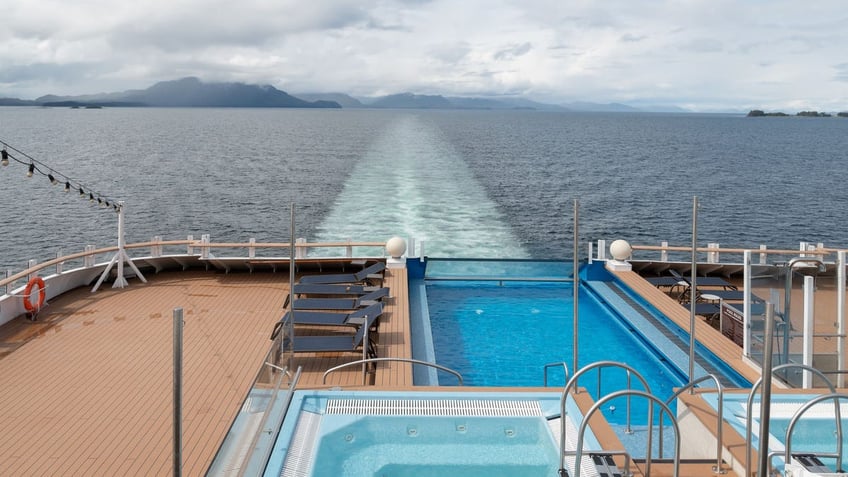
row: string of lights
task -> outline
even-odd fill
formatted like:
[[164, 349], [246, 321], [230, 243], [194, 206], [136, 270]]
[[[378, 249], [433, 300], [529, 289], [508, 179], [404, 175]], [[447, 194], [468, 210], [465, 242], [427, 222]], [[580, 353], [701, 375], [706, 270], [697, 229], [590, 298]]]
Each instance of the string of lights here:
[[10, 160], [28, 167], [26, 175], [29, 179], [37, 173], [45, 177], [54, 185], [64, 184], [64, 192], [69, 193], [73, 190], [78, 192], [80, 198], [88, 199], [91, 204], [97, 204], [103, 208], [110, 208], [117, 212], [121, 206], [119, 202], [60, 172], [48, 165], [35, 159], [29, 155], [0, 139], [1, 148], [0, 153], [0, 164], [3, 168], [8, 167]]

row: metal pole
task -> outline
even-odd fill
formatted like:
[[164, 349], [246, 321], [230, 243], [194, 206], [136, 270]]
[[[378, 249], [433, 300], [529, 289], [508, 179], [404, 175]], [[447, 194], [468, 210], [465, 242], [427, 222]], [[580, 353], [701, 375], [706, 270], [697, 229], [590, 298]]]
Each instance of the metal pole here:
[[[803, 324], [802, 361], [804, 365], [812, 367], [813, 363], [814, 321], [815, 317], [814, 304], [814, 283], [815, 279], [811, 276], [807, 275], [804, 279], [803, 291], [804, 295]], [[813, 374], [804, 372], [802, 375], [802, 387], [809, 390], [812, 386]]]
[[579, 273], [579, 263], [578, 256], [579, 244], [578, 235], [579, 227], [578, 204], [578, 200], [574, 198], [574, 216], [573, 223], [574, 227], [573, 250], [573, 330], [572, 334], [573, 340], [573, 368], [575, 373], [578, 369], [578, 327], [579, 329], [578, 308], [579, 284], [580, 284]]
[[768, 444], [772, 380], [772, 351], [774, 336], [774, 304], [767, 302], [766, 309], [764, 353], [762, 363], [762, 386], [760, 404], [760, 418], [758, 458], [758, 476], [765, 477], [769, 475], [768, 470], [769, 460], [768, 458], [769, 448]]
[[[845, 322], [845, 306], [846, 284], [846, 252], [843, 250], [837, 252], [837, 350], [838, 362], [837, 369], [841, 370], [845, 369], [845, 335], [846, 331]], [[840, 388], [845, 386], [844, 374], [840, 373], [837, 379], [837, 384]]]
[[287, 325], [290, 350], [288, 360], [288, 369], [294, 369], [294, 303], [295, 295], [294, 297], [295, 269], [295, 246], [296, 241], [295, 236], [295, 205], [292, 201], [290, 208], [290, 228], [291, 232], [290, 243], [290, 263], [289, 284], [290, 290], [289, 294], [290, 312], [290, 321]]
[[[695, 352], [696, 343], [695, 334], [696, 315], [695, 305], [697, 285], [696, 286], [697, 276], [697, 213], [699, 204], [697, 196], [694, 196], [692, 214], [693, 219], [692, 228], [691, 270], [689, 293], [690, 305], [690, 327], [689, 358], [689, 383], [694, 382], [695, 378], [694, 374]], [[694, 393], [694, 389], [690, 389], [690, 393]]]
[[183, 345], [183, 308], [177, 308], [173, 310], [173, 476], [178, 477], [182, 475], [182, 373], [183, 365], [182, 361]]

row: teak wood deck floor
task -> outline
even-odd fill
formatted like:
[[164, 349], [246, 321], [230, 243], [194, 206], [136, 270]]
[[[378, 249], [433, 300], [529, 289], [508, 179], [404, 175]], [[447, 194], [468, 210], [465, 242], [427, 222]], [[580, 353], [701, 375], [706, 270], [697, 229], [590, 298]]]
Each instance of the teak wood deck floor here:
[[[282, 315], [285, 296], [289, 293], [288, 273], [220, 273], [189, 271], [148, 276], [147, 285], [134, 280], [123, 290], [103, 289], [93, 295], [83, 287], [52, 300], [34, 323], [19, 317], [0, 329], [0, 475], [169, 475], [172, 468], [172, 352], [173, 308], [184, 308], [183, 467], [184, 475], [201, 475], [206, 471], [261, 366], [270, 347], [269, 332]], [[379, 356], [410, 356], [406, 274], [388, 270], [384, 284], [393, 288], [379, 328]], [[296, 364], [304, 366], [300, 387], [319, 384], [324, 370], [333, 365], [361, 358], [361, 354], [297, 355]], [[382, 386], [411, 385], [411, 372], [404, 363], [384, 363], [370, 379]], [[362, 377], [359, 366], [331, 375], [328, 386], [361, 385]]]

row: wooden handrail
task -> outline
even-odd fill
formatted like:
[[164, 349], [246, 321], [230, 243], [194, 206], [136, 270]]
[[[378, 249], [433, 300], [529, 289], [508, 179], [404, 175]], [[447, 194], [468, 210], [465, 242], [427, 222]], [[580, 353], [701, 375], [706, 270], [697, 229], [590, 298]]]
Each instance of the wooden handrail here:
[[[796, 254], [819, 255], [828, 255], [841, 249], [820, 249], [807, 251], [782, 249], [762, 249], [740, 248], [719, 248], [697, 247], [698, 252], [738, 253], [743, 253], [750, 250], [754, 254], [762, 253], [769, 254]], [[690, 252], [692, 247], [686, 246], [662, 246], [640, 245], [634, 245], [630, 248], [634, 250], [651, 251], [669, 251]]]

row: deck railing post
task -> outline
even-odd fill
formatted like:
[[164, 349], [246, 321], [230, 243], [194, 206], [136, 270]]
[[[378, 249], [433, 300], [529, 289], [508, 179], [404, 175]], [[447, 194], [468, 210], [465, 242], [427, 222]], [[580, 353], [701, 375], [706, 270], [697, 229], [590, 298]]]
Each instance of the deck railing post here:
[[[33, 268], [38, 264], [37, 260], [31, 259], [28, 262], [27, 268], [29, 269]], [[30, 280], [37, 274], [33, 273], [29, 273], [26, 280]]]
[[[10, 282], [6, 284], [6, 289], [5, 294], [10, 295], [12, 292], [12, 283]], [[12, 271], [11, 269], [7, 269], [5, 273], [5, 279], [7, 279], [12, 276]]]
[[745, 250], [743, 254], [743, 288], [745, 291], [743, 295], [743, 355], [747, 357], [751, 356], [750, 350], [751, 336], [752, 331], [750, 326], [751, 320], [751, 285], [752, 281], [751, 254], [751, 250]]
[[201, 242], [203, 246], [201, 248], [201, 259], [208, 259], [210, 254], [209, 247], [205, 245], [210, 243], [211, 237], [210, 239], [210, 234], [202, 234], [201, 238]]
[[767, 250], [767, 246], [763, 244], [761, 244], [758, 248], [762, 251], [759, 255], [759, 264], [764, 265], [767, 263], [767, 253], [764, 252]]
[[661, 246], [662, 248], [660, 256], [660, 261], [665, 262], [669, 261], [668, 260], [668, 251], [667, 249], [668, 245], [668, 241], [661, 241]]
[[84, 261], [84, 267], [89, 268], [94, 266], [96, 261], [96, 257], [91, 253], [96, 249], [94, 245], [85, 245], [85, 252], [90, 253], [85, 256]]
[[606, 260], [606, 240], [600, 238], [597, 242], [597, 258], [599, 261]]
[[248, 258], [252, 259], [255, 258], [255, 249], [256, 239], [254, 238], [250, 238], [249, 241], [248, 254]]
[[188, 255], [192, 255], [194, 253], [192, 244], [194, 240], [193, 235], [188, 235], [187, 237], [187, 241], [189, 242], [187, 246], [187, 253]]
[[[63, 269], [64, 261], [61, 261], [56, 264], [56, 273], [57, 275], [62, 273]], [[56, 259], [60, 259], [63, 255], [62, 249], [59, 249], [56, 254]]]

